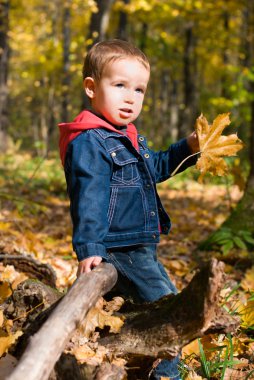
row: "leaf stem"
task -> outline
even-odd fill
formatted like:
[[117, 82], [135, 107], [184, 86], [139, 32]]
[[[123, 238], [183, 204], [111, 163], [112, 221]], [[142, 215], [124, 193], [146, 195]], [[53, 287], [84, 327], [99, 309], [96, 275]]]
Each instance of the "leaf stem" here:
[[183, 163], [189, 159], [190, 158], [203, 152], [201, 151], [199, 151], [195, 153], [190, 155], [183, 160], [176, 168], [172, 173], [171, 176], [172, 177], [177, 173], [179, 169], [183, 164]]

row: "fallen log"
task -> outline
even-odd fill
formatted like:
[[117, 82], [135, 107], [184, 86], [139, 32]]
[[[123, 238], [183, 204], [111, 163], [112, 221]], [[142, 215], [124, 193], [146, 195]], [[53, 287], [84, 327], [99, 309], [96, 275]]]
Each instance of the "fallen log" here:
[[[18, 285], [9, 298], [1, 305], [1, 309], [3, 310], [4, 314], [7, 319], [12, 320], [14, 332], [21, 329], [26, 331], [30, 325], [34, 327], [36, 325], [35, 320], [42, 312], [47, 310], [51, 305], [56, 304], [57, 301], [63, 297], [63, 293], [59, 292], [58, 290], [47, 285], [39, 281], [31, 279], [27, 279]], [[35, 331], [33, 328], [32, 335]]]
[[[184, 345], [196, 338], [211, 332], [231, 332], [236, 330], [239, 325], [238, 319], [223, 311], [218, 305], [220, 292], [224, 284], [224, 264], [213, 259], [210, 263], [197, 273], [187, 287], [180, 294], [166, 296], [156, 302], [139, 305], [126, 302], [120, 312], [125, 318], [125, 322], [119, 334], [102, 333], [98, 343], [106, 347], [111, 355], [124, 358], [127, 362], [129, 367], [147, 367], [157, 358], [167, 358], [176, 356]], [[59, 357], [78, 322], [82, 320], [88, 309], [94, 304], [98, 297], [112, 288], [116, 279], [116, 270], [108, 264], [103, 264], [87, 275], [80, 277], [69, 292], [55, 309], [53, 313], [36, 335], [32, 339], [17, 367], [8, 380], [17, 380], [26, 375], [26, 380], [46, 380], [56, 361]], [[89, 301], [80, 297], [84, 293], [85, 285], [88, 292]], [[99, 291], [94, 290], [100, 284]], [[134, 375], [134, 379], [141, 378]], [[73, 290], [76, 285], [77, 291]], [[89, 380], [97, 378], [90, 377]], [[75, 316], [70, 315], [75, 312]]]
[[33, 258], [32, 256], [23, 254], [10, 254], [1, 250], [0, 253], [0, 261], [5, 265], [13, 265], [16, 270], [24, 273], [28, 275], [29, 277], [38, 279], [40, 281], [52, 287], [56, 287], [56, 275], [54, 271], [50, 265], [41, 263], [41, 262]]
[[103, 263], [91, 272], [85, 275], [81, 275], [71, 288], [67, 294], [55, 309], [42, 327], [35, 335], [31, 337], [27, 348], [20, 360], [16, 368], [8, 378], [10, 380], [18, 380], [22, 379], [31, 380], [45, 380], [49, 378], [50, 373], [61, 354], [64, 348], [80, 321], [83, 320], [88, 311], [96, 302], [99, 297], [109, 291], [116, 283], [117, 275], [116, 269], [110, 264]]
[[176, 295], [169, 295], [162, 298], [156, 302], [139, 305], [124, 306], [127, 310], [120, 310], [125, 317], [125, 322], [119, 334], [111, 334], [104, 337], [99, 340], [99, 344], [106, 346], [112, 353], [116, 353], [118, 357], [123, 357], [133, 364], [142, 357], [149, 361], [158, 358], [164, 358], [175, 357], [180, 351], [182, 347], [194, 339], [208, 333], [214, 332], [233, 332], [239, 325], [239, 320], [225, 312], [218, 306], [220, 291], [224, 284], [225, 277], [223, 269], [225, 265], [213, 258], [199, 273], [197, 273], [189, 284], [182, 292]]

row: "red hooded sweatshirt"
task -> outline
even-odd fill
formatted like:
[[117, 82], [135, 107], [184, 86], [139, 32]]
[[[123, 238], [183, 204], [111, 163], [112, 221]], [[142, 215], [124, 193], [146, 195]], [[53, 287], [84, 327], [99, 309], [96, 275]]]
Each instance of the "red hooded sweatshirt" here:
[[[98, 128], [104, 128], [122, 135], [126, 135], [124, 133], [114, 127], [106, 121], [97, 116], [88, 110], [84, 110], [75, 118], [73, 122], [67, 123], [62, 123], [58, 124], [60, 132], [59, 146], [60, 150], [60, 155], [63, 166], [64, 166], [66, 152], [69, 143], [85, 130], [93, 129]], [[137, 135], [138, 135], [136, 128], [131, 122], [127, 127], [126, 134], [129, 138], [136, 149], [139, 150], [138, 145]]]

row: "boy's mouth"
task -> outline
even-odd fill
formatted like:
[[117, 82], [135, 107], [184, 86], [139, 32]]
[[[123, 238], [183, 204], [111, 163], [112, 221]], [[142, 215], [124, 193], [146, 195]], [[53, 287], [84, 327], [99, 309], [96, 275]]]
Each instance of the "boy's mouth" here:
[[127, 108], [123, 108], [119, 110], [122, 115], [125, 116], [130, 116], [131, 113], [132, 115], [133, 111], [131, 109]]

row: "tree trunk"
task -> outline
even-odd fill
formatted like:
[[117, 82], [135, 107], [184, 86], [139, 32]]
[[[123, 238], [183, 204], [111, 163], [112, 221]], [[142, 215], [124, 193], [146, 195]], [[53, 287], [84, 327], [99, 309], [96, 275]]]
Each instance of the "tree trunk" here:
[[[119, 16], [118, 29], [117, 34], [117, 38], [124, 40], [127, 40], [128, 36], [127, 28], [128, 22], [128, 16], [125, 10], [121, 10]], [[124, 0], [123, 2], [125, 6], [126, 5], [130, 3], [130, 0]]]
[[8, 116], [8, 93], [7, 80], [8, 74], [9, 52], [8, 36], [9, 24], [9, 14], [10, 2], [7, 0], [1, 0], [0, 3], [0, 151], [2, 152], [6, 150], [7, 144], [7, 138]]
[[184, 108], [180, 114], [179, 118], [178, 135], [178, 139], [184, 137], [188, 134], [193, 130], [195, 120], [197, 116], [197, 97], [196, 78], [195, 80], [196, 72], [196, 66], [194, 50], [195, 44], [195, 39], [193, 33], [193, 23], [191, 22], [185, 26], [185, 39], [184, 64], [183, 80], [184, 90]]
[[[142, 360], [147, 368], [156, 358], [165, 358], [174, 357], [178, 354], [182, 347], [194, 339], [208, 333], [233, 331], [239, 326], [239, 321], [219, 308], [218, 303], [220, 291], [224, 284], [223, 264], [213, 260], [200, 271], [180, 294], [165, 296], [156, 302], [139, 305], [130, 303], [124, 304], [124, 308], [120, 311], [124, 317], [125, 322], [119, 334], [109, 334], [105, 332], [98, 343], [106, 347], [112, 355], [126, 359], [131, 367], [139, 365]], [[68, 293], [55, 308], [53, 312], [41, 328], [32, 338], [17, 367], [7, 380], [18, 380], [24, 377], [28, 380], [46, 380], [74, 330], [100, 295], [104, 294], [113, 287], [116, 280], [116, 269], [109, 264], [102, 264], [91, 272], [79, 278]], [[90, 376], [89, 380], [99, 378]], [[40, 355], [38, 359], [38, 347]]]
[[62, 33], [63, 37], [63, 68], [62, 91], [62, 121], [68, 121], [68, 112], [69, 98], [68, 93], [69, 95], [70, 80], [71, 82], [70, 75], [70, 28], [71, 12], [70, 10], [71, 4], [69, 0], [64, 1]]
[[92, 13], [90, 24], [88, 39], [92, 39], [92, 44], [93, 44], [106, 38], [106, 32], [108, 27], [110, 12], [111, 7], [114, 1], [115, 0], [97, 0], [96, 2], [98, 10], [98, 12], [94, 13]]
[[[89, 49], [96, 43], [102, 40], [105, 40], [106, 36], [106, 32], [108, 27], [110, 12], [111, 7], [114, 1], [115, 0], [96, 0], [96, 3], [98, 11], [96, 13], [92, 13], [90, 21], [89, 32], [87, 38], [89, 40], [88, 49]], [[82, 101], [81, 108], [84, 109], [90, 107], [90, 103], [88, 97], [82, 91]]]

